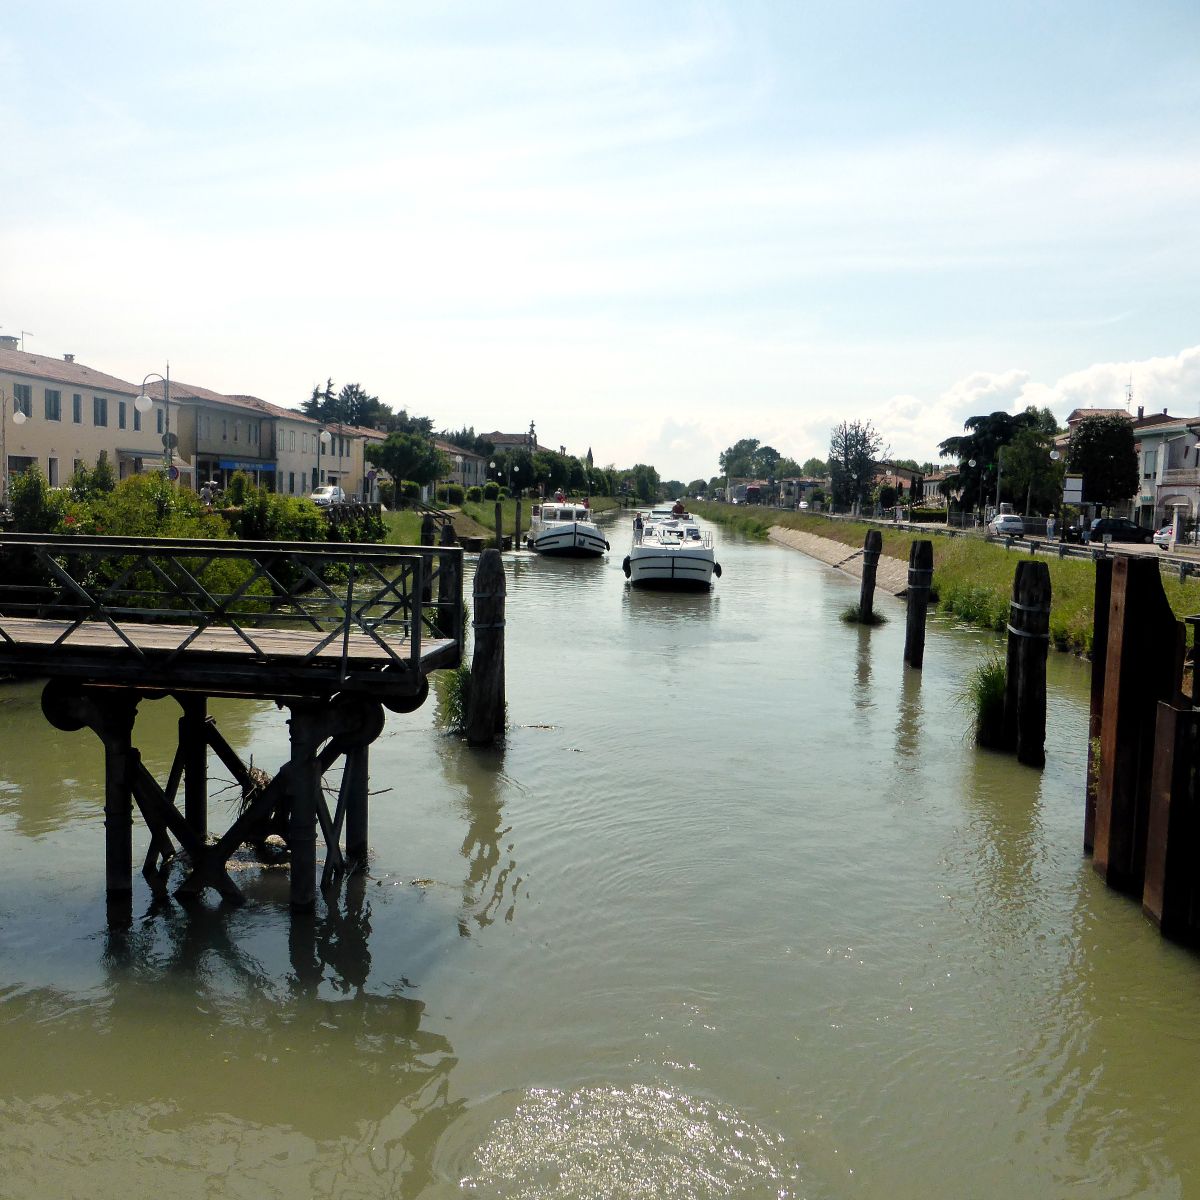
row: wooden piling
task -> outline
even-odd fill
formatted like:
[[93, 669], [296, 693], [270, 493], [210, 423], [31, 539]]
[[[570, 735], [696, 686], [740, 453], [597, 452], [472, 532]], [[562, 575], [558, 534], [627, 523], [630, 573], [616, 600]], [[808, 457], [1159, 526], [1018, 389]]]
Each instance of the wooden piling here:
[[490, 745], [503, 733], [505, 713], [504, 642], [506, 582], [500, 550], [486, 550], [481, 554], [474, 579], [473, 604], [474, 653], [471, 669], [466, 738], [471, 745]]
[[915, 669], [920, 669], [923, 664], [927, 611], [933, 571], [933, 549], [931, 540], [915, 540], [910, 549], [907, 594], [907, 611], [904, 661]]
[[286, 835], [290, 856], [290, 904], [293, 912], [312, 912], [316, 899], [316, 846], [318, 795], [321, 784], [321, 773], [317, 760], [317, 749], [325, 734], [321, 718], [324, 704], [298, 701], [290, 705], [289, 729], [291, 748], [287, 779], [289, 808]]
[[1093, 867], [1111, 886], [1141, 896], [1144, 884], [1146, 844], [1158, 701], [1170, 701], [1176, 696], [1182, 652], [1182, 625], [1176, 621], [1164, 594], [1157, 559], [1117, 556], [1113, 563], [1106, 666], [1100, 740], [1100, 760], [1094, 834]]
[[515, 505], [515, 519], [512, 548], [515, 551], [520, 549], [521, 541], [522, 515], [522, 501], [518, 498]]
[[1046, 664], [1049, 641], [1049, 620], [1051, 605], [1051, 583], [1047, 563], [1024, 559], [1017, 566], [1013, 581], [1008, 630], [1003, 745], [1016, 751], [1018, 762], [1041, 768], [1045, 763], [1046, 687]]
[[495, 548], [499, 551], [503, 550], [502, 509], [502, 502], [497, 500], [495, 504], [494, 518], [496, 542]]
[[107, 894], [109, 923], [114, 926], [125, 926], [132, 920], [132, 842], [133, 796], [130, 780], [132, 754], [132, 732], [138, 700], [116, 695], [99, 714], [100, 721], [98, 730], [103, 741], [105, 753], [105, 799], [104, 814]]
[[1091, 854], [1094, 846], [1095, 819], [1099, 777], [1099, 750], [1105, 690], [1113, 559], [1106, 557], [1095, 562], [1095, 573], [1089, 721], [1086, 782], [1085, 789], [1084, 848], [1086, 853]]
[[1197, 870], [1200, 843], [1200, 712], [1160, 702], [1157, 709], [1154, 763], [1152, 772], [1142, 908], [1165, 936], [1195, 942], [1200, 934], [1200, 874]]
[[869, 529], [865, 536], [863, 550], [863, 566], [860, 589], [859, 618], [862, 623], [869, 624], [873, 613], [873, 600], [876, 583], [878, 563], [882, 548], [882, 535], [879, 530]]
[[[453, 628], [453, 616], [457, 610], [456, 603], [460, 588], [459, 573], [462, 559], [453, 555], [440, 556], [438, 572], [438, 629], [441, 636], [456, 639], [461, 643], [463, 632], [462, 628]], [[458, 545], [454, 527], [449, 521], [442, 525], [440, 543], [444, 548]]]
[[200, 839], [206, 838], [208, 830], [207, 811], [208, 792], [207, 787], [208, 732], [207, 699], [203, 694], [191, 693], [178, 697], [183, 713], [179, 720], [179, 745], [181, 749], [185, 788], [185, 819]]
[[352, 871], [365, 870], [368, 854], [369, 747], [363, 746], [346, 752], [344, 771], [343, 785], [346, 790], [346, 858]]

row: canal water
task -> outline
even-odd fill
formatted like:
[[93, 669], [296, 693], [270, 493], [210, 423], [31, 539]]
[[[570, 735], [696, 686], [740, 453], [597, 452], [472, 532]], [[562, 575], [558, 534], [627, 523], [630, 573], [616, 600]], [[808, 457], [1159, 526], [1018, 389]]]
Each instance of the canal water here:
[[[285, 873], [238, 865], [246, 907], [156, 911], [140, 887], [129, 934], [109, 934], [103, 902], [102, 758], [94, 735], [52, 732], [31, 684], [0, 691], [0, 1136], [4, 1197], [776, 1197], [1188, 1197], [1199, 1193], [1200, 959], [1159, 939], [1132, 902], [1107, 892], [1081, 853], [1087, 666], [1053, 655], [1047, 767], [1041, 773], [971, 747], [959, 694], [968, 671], [996, 640], [934, 621], [920, 675], [902, 667], [903, 608], [881, 597], [889, 624], [868, 632], [839, 621], [858, 585], [794, 551], [716, 531], [724, 575], [709, 596], [630, 592], [619, 569], [628, 533], [621, 523], [607, 561], [557, 562], [510, 556], [507, 660], [510, 733], [503, 751], [473, 752], [437, 731], [432, 707], [390, 720], [372, 755], [372, 869], [308, 921], [289, 920]], [[287, 757], [283, 716], [269, 705], [218, 703], [218, 723], [242, 753], [272, 771]], [[152, 769], [165, 778], [177, 709], [167, 700], [143, 704], [138, 736]], [[214, 810], [231, 803], [214, 761]]]

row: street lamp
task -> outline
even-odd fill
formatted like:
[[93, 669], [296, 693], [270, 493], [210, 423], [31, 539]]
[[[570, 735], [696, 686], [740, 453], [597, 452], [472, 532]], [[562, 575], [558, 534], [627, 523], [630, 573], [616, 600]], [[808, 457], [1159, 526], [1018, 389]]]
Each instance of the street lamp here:
[[328, 451], [332, 443], [332, 436], [328, 430], [321, 428], [317, 440], [317, 463], [313, 486], [314, 492], [323, 481], [321, 477], [321, 469], [320, 465], [322, 449]]
[[[984, 473], [981, 466], [980, 472], [979, 489], [979, 499], [978, 506], [979, 510], [976, 514], [976, 523], [981, 524], [982, 511], [984, 491]], [[981, 464], [974, 458], [968, 459], [968, 465], [973, 469]]]
[[174, 469], [174, 446], [170, 429], [169, 394], [169, 362], [164, 375], [154, 372], [148, 373], [143, 379], [139, 393], [134, 402], [134, 407], [139, 413], [146, 414], [152, 409], [153, 399], [146, 392], [146, 384], [152, 380], [160, 380], [163, 385], [164, 415], [164, 431], [162, 443], [166, 452], [169, 477]]

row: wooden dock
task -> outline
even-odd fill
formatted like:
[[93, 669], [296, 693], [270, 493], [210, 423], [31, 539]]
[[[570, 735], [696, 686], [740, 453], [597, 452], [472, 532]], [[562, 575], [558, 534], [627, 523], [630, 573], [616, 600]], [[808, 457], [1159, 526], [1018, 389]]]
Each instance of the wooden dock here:
[[[211, 886], [232, 903], [242, 898], [225, 865], [243, 841], [263, 847], [271, 833], [284, 840], [291, 858], [291, 906], [304, 911], [315, 904], [316, 830], [319, 825], [325, 842], [324, 884], [365, 863], [367, 848], [368, 747], [384, 727], [384, 709], [411, 712], [426, 700], [429, 671], [459, 665], [463, 647], [462, 552], [457, 546], [418, 547], [2, 534], [0, 538], [0, 673], [47, 679], [42, 705], [48, 721], [65, 731], [91, 727], [104, 743], [106, 758], [106, 867], [111, 920], [126, 921], [132, 890], [132, 815], [135, 804], [151, 833], [143, 874], [157, 895], [166, 896], [168, 874], [183, 859], [189, 868], [175, 895], [194, 896]], [[291, 756], [273, 778], [251, 771], [220, 734], [206, 709], [211, 696], [270, 700], [289, 710]], [[132, 741], [137, 706], [168, 697], [180, 705], [179, 743], [169, 777], [161, 784], [151, 777]], [[224, 834], [213, 839], [208, 830], [207, 759], [211, 748], [243, 788], [244, 811]], [[333, 813], [326, 804], [321, 777], [342, 758], [342, 789]], [[185, 809], [175, 804], [182, 784]]]

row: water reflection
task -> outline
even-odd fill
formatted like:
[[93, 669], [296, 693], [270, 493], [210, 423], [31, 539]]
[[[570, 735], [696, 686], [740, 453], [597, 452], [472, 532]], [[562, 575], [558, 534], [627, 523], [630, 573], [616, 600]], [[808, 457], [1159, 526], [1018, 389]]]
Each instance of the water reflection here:
[[871, 686], [872, 674], [871, 641], [871, 628], [861, 625], [855, 625], [857, 642], [856, 647], [854, 700], [855, 708], [863, 712], [874, 707], [874, 699]]
[[[73, 733], [55, 730], [41, 712], [42, 681], [4, 684], [0, 692], [0, 716], [5, 732], [3, 757], [0, 761], [0, 814], [12, 818], [13, 828], [20, 836], [33, 838], [56, 832], [82, 817], [101, 820], [104, 801], [104, 755], [100, 740], [87, 728]], [[176, 744], [180, 706], [171, 698], [140, 702], [133, 739], [148, 767], [162, 780], [168, 772]], [[224, 736], [241, 754], [250, 745], [253, 720], [265, 705], [255, 702], [213, 700], [209, 708]]]
[[448, 739], [441, 750], [442, 769], [446, 779], [459, 795], [468, 826], [460, 851], [469, 864], [463, 886], [463, 907], [458, 924], [461, 936], [470, 936], [473, 928], [485, 929], [499, 918], [508, 923], [513, 920], [518, 896], [524, 881], [517, 871], [510, 826], [504, 823], [501, 787], [508, 782], [503, 770], [503, 748], [469, 749], [462, 741]]
[[622, 606], [625, 615], [642, 624], [681, 625], [712, 621], [719, 613], [719, 597], [715, 589], [710, 592], [685, 592], [627, 587], [623, 591]]
[[906, 666], [901, 676], [901, 693], [898, 709], [896, 732], [896, 754], [907, 760], [906, 769], [910, 771], [919, 763], [922, 733], [921, 671]]

